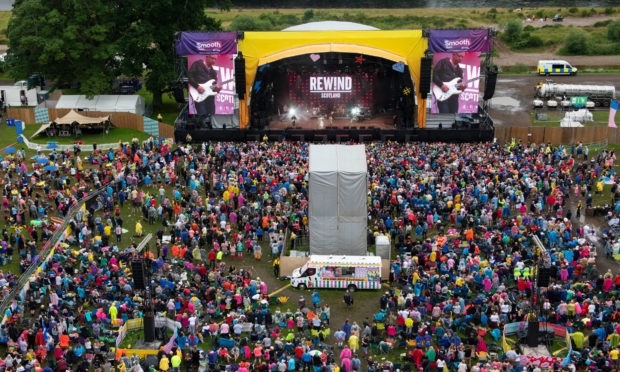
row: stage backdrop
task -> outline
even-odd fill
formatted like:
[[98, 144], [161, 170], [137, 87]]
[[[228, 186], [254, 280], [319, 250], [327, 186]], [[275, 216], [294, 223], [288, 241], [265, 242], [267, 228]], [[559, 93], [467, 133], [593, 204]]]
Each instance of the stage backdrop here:
[[[215, 110], [213, 118], [213, 125], [217, 126], [218, 121], [230, 125], [238, 121], [238, 112], [235, 107], [234, 60], [237, 53], [237, 32], [182, 32], [176, 43], [176, 55], [187, 55], [188, 72], [194, 63], [204, 63], [207, 55], [215, 59], [212, 67], [215, 72], [217, 83], [223, 88], [218, 92], [214, 94]], [[198, 98], [198, 92], [188, 83], [189, 114], [193, 115], [197, 113], [195, 106], [195, 97]], [[231, 115], [237, 116], [231, 119]], [[204, 81], [200, 84], [208, 82]]]
[[310, 109], [314, 107], [351, 108], [354, 104], [359, 105], [363, 108], [369, 108], [373, 107], [374, 75], [362, 72], [341, 73], [337, 71], [325, 71], [321, 72], [288, 72], [288, 83], [290, 102], [298, 107]]
[[[433, 70], [431, 90], [431, 114], [444, 113], [477, 113], [478, 109], [480, 69], [480, 52], [459, 52], [457, 53], [434, 53]], [[454, 61], [458, 61], [458, 67], [454, 65]], [[447, 91], [442, 90], [442, 86], [447, 87]], [[456, 58], [454, 54], [458, 55]]]
[[[246, 91], [251, 92], [258, 67], [280, 59], [304, 54], [336, 52], [347, 53], [354, 53], [358, 55], [371, 55], [387, 59], [396, 63], [402, 62], [404, 72], [410, 74], [416, 88], [418, 111], [417, 124], [423, 127], [425, 123], [424, 118], [426, 107], [417, 88], [420, 82], [420, 60], [427, 48], [427, 40], [422, 36], [422, 30], [391, 30], [387, 31], [320, 31], [254, 32], [245, 32], [243, 40], [239, 40], [239, 48], [245, 58], [246, 64]], [[241, 127], [245, 127], [249, 120], [249, 96], [239, 103]]]

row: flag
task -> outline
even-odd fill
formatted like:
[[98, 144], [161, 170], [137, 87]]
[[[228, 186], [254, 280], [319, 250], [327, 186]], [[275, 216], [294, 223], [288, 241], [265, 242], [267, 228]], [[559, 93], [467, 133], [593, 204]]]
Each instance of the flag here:
[[619, 107], [619, 105], [618, 101], [614, 100], [611, 101], [611, 102], [609, 114], [609, 118], [608, 127], [614, 128], [618, 128], [615, 122], [615, 115]]
[[170, 353], [174, 345], [174, 343], [177, 337], [177, 330], [175, 327], [174, 333], [173, 335], [169, 341], [163, 348], [163, 349], [166, 353]]

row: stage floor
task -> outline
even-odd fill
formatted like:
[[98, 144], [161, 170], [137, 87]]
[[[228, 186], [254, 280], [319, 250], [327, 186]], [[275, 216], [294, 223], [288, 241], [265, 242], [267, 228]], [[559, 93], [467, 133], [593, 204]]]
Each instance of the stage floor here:
[[292, 129], [311, 130], [318, 130], [334, 128], [339, 129], [396, 129], [393, 116], [389, 115], [381, 115], [368, 119], [357, 121], [353, 121], [349, 118], [334, 118], [331, 124], [327, 118], [316, 117], [297, 120], [294, 127], [291, 121], [282, 121], [278, 119], [271, 120], [269, 124], [269, 129], [276, 130]]

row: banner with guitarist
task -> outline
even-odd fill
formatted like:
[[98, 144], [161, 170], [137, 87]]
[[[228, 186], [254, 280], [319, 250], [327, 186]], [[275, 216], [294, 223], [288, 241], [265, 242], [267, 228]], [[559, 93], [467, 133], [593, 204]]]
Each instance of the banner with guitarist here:
[[479, 88], [480, 70], [480, 52], [457, 52], [453, 53], [434, 53], [431, 91], [431, 114], [446, 113], [478, 113], [478, 107]]
[[206, 116], [217, 115], [227, 115], [234, 114], [235, 98], [234, 75], [234, 54], [210, 54], [206, 55], [187, 55], [188, 69], [189, 115], [202, 115]]

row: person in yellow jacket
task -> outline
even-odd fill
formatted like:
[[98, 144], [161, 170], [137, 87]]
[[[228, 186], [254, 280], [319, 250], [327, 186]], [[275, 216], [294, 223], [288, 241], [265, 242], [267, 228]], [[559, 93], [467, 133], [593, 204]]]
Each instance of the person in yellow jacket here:
[[137, 237], [141, 237], [142, 235], [143, 228], [141, 223], [139, 219], [136, 223], [135, 227], [136, 235]]
[[168, 371], [170, 367], [170, 365], [169, 360], [166, 355], [163, 355], [159, 362], [159, 369], [162, 371]]
[[172, 357], [170, 360], [173, 371], [180, 371], [181, 359], [181, 358], [178, 354], [178, 353], [173, 356]]

